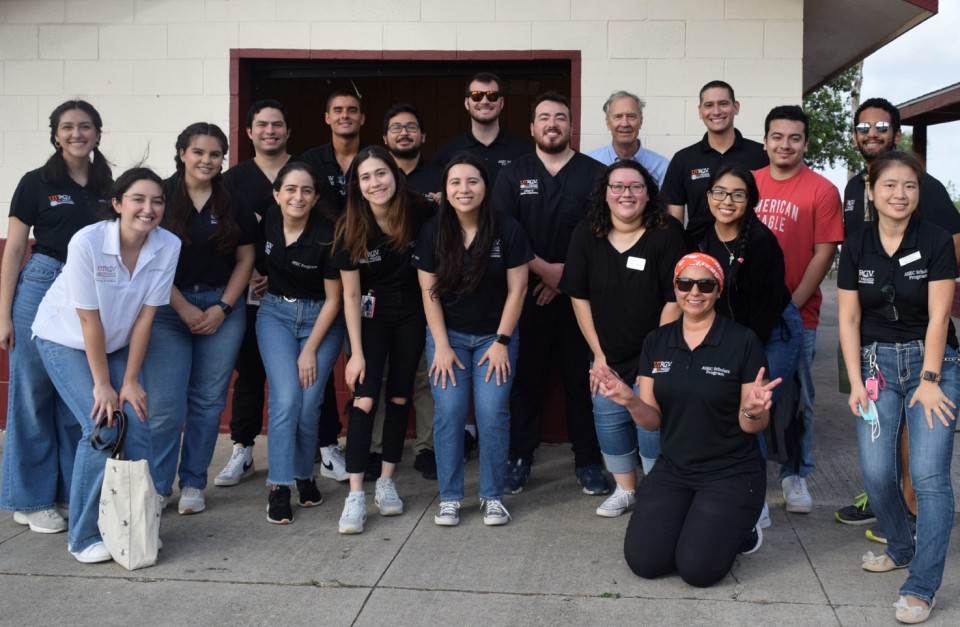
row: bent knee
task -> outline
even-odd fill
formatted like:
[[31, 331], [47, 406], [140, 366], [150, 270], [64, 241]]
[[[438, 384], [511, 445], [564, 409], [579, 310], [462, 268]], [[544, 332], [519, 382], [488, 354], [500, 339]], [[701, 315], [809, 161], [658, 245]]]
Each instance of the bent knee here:
[[365, 412], [371, 412], [374, 402], [373, 398], [369, 397], [358, 397], [353, 400], [353, 406]]

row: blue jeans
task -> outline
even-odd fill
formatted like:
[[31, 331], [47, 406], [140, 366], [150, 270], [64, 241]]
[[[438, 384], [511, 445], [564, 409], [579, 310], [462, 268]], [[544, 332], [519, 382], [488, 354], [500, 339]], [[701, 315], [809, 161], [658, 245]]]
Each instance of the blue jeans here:
[[[870, 504], [888, 541], [887, 555], [898, 565], [909, 564], [909, 575], [900, 590], [900, 595], [910, 595], [928, 602], [932, 600], [941, 583], [947, 549], [953, 522], [954, 502], [951, 480], [951, 463], [954, 441], [954, 426], [944, 427], [935, 416], [932, 430], [927, 424], [922, 404], [918, 403], [912, 408], [906, 407], [920, 383], [924, 352], [923, 341], [905, 343], [881, 343], [861, 348], [861, 373], [867, 379], [869, 354], [875, 349], [877, 365], [886, 380], [887, 388], [880, 391], [876, 405], [881, 431], [875, 441], [871, 434], [871, 424], [856, 418], [861, 465]], [[909, 434], [911, 478], [917, 495], [918, 511], [915, 543], [908, 520], [908, 510], [900, 487], [901, 475], [900, 434], [906, 426]], [[956, 351], [948, 345], [942, 366], [940, 386], [944, 394], [956, 403], [960, 397], [960, 360]]]
[[320, 411], [327, 380], [341, 351], [345, 329], [342, 316], [338, 316], [322, 340], [316, 352], [317, 378], [311, 386], [305, 389], [300, 384], [297, 360], [313, 328], [324, 301], [300, 299], [292, 301], [267, 293], [263, 297], [257, 317], [256, 333], [269, 385], [268, 485], [294, 485], [296, 479], [311, 479], [313, 470]]
[[[799, 311], [791, 300], [783, 311], [782, 316], [786, 328], [779, 326], [773, 330], [764, 347], [768, 366], [766, 377], [771, 380], [781, 377], [785, 383], [791, 380], [798, 367], [803, 343], [803, 332], [802, 319]], [[764, 435], [760, 432], [758, 439], [763, 460], [767, 459], [766, 441]], [[777, 402], [783, 389], [783, 384], [773, 389], [773, 403]]]
[[[649, 472], [660, 453], [660, 430], [651, 432], [639, 427], [633, 420], [628, 410], [597, 393], [593, 398], [593, 410], [597, 435], [607, 470], [612, 473], [629, 473], [635, 470], [637, 463], [637, 449], [644, 460], [644, 473]], [[634, 384], [634, 392], [639, 394], [639, 388]]]
[[[170, 305], [158, 308], [153, 323], [150, 341], [142, 369], [148, 400], [149, 423], [152, 443], [151, 471], [158, 494], [170, 495], [179, 464], [179, 488], [192, 487], [203, 490], [207, 483], [207, 469], [211, 462], [219, 431], [221, 414], [225, 407], [229, 384], [245, 329], [245, 306], [235, 307], [214, 335], [197, 335], [192, 333]], [[204, 310], [216, 304], [222, 297], [223, 288], [182, 288], [181, 292], [188, 302]]]
[[[94, 384], [85, 351], [77, 350], [37, 337], [35, 342], [47, 372], [82, 431], [82, 436], [77, 446], [70, 495], [71, 506], [68, 530], [68, 543], [71, 551], [78, 552], [102, 540], [97, 524], [101, 489], [105, 464], [111, 452], [92, 449], [90, 439], [96, 423], [88, 417], [94, 404], [92, 391]], [[135, 412], [128, 403], [123, 408], [130, 421], [124, 455], [126, 459], [137, 460], [147, 457], [149, 446], [145, 425], [137, 420]], [[128, 350], [126, 347], [107, 355], [111, 384], [116, 392], [120, 391], [126, 367]]]
[[20, 275], [12, 306], [15, 348], [9, 351], [9, 379], [6, 432], [3, 459], [2, 484], [0, 488], [0, 509], [14, 511], [36, 511], [51, 508], [55, 502], [68, 502], [77, 443], [81, 436], [81, 431], [72, 413], [61, 398], [45, 369], [40, 355], [32, 338], [31, 327], [41, 301], [56, 277], [60, 274], [63, 264], [54, 258], [33, 253]]
[[[498, 500], [502, 498], [507, 464], [510, 435], [510, 392], [516, 376], [516, 363], [519, 350], [519, 331], [515, 329], [507, 351], [512, 374], [505, 381], [497, 386], [495, 373], [489, 382], [485, 381], [488, 365], [477, 366], [478, 362], [494, 341], [496, 334], [472, 335], [447, 328], [448, 341], [465, 369], [456, 369], [457, 386], [448, 383], [446, 389], [430, 384], [435, 402], [434, 425], [434, 442], [441, 501], [458, 501], [464, 498], [463, 435], [469, 409], [470, 396], [473, 392], [474, 408], [479, 436], [480, 466], [479, 495], [481, 499]], [[436, 345], [428, 327], [426, 339], [426, 350], [428, 369], [436, 354]]]
[[816, 337], [816, 329], [804, 329], [802, 337], [802, 347], [797, 371], [799, 375], [801, 395], [804, 404], [803, 427], [800, 443], [800, 461], [789, 459], [781, 465], [780, 477], [781, 481], [787, 476], [796, 475], [804, 478], [811, 473], [815, 467], [812, 454], [814, 426], [814, 398], [815, 394], [812, 370], [812, 365], [815, 357]]

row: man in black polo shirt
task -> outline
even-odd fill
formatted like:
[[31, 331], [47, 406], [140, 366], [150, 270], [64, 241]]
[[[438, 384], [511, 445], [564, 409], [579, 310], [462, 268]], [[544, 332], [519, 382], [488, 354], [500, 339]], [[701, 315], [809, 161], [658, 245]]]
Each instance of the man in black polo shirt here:
[[436, 164], [443, 169], [456, 152], [467, 151], [483, 160], [486, 165], [491, 183], [495, 182], [502, 168], [520, 156], [531, 152], [532, 147], [527, 141], [508, 133], [500, 127], [499, 118], [504, 106], [504, 96], [500, 79], [496, 75], [486, 72], [477, 74], [467, 82], [464, 104], [471, 118], [471, 128], [463, 135], [452, 140], [440, 148], [435, 157]]
[[359, 132], [365, 121], [361, 99], [354, 93], [344, 90], [333, 91], [328, 98], [326, 106], [325, 121], [330, 127], [332, 132], [331, 142], [308, 150], [300, 156], [299, 160], [310, 164], [327, 185], [321, 197], [329, 206], [336, 217], [345, 210], [347, 181], [345, 174], [361, 147]]
[[769, 165], [769, 160], [762, 144], [745, 138], [734, 126], [735, 116], [739, 113], [740, 103], [735, 100], [733, 87], [724, 81], [717, 80], [707, 83], [700, 91], [698, 113], [707, 130], [701, 141], [677, 152], [669, 164], [663, 183], [661, 194], [668, 207], [669, 212], [680, 221], [684, 222], [684, 206], [686, 206], [686, 233], [695, 233], [713, 221], [706, 199], [707, 185], [712, 171], [724, 161], [731, 161], [742, 164], [753, 171]]
[[610, 488], [600, 466], [601, 456], [594, 425], [589, 384], [590, 350], [579, 329], [568, 296], [561, 293], [558, 287], [573, 229], [586, 215], [594, 182], [604, 166], [597, 161], [573, 150], [569, 145], [571, 130], [569, 101], [553, 91], [538, 96], [533, 105], [531, 130], [536, 146], [535, 152], [519, 157], [503, 169], [494, 187], [494, 208], [518, 218], [536, 256], [530, 263], [531, 281], [519, 323], [520, 345], [515, 378], [511, 394], [511, 434], [509, 462], [505, 490], [514, 494], [521, 491], [530, 473], [534, 450], [539, 444], [544, 396], [551, 367], [554, 363], [560, 368], [565, 388], [567, 434], [573, 446], [577, 477], [587, 494], [606, 494]]

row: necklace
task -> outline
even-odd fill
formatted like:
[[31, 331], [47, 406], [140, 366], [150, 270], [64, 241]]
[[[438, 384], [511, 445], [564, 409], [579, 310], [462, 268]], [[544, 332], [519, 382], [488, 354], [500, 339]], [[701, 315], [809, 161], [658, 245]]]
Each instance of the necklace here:
[[724, 243], [721, 239], [721, 242], [728, 253], [729, 255], [729, 263], [731, 266], [734, 260], [734, 254], [729, 247], [725, 241]]

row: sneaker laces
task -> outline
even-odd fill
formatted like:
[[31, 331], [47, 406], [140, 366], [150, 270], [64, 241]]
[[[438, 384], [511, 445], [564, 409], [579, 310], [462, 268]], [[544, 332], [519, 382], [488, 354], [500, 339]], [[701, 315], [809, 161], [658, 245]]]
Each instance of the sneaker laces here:
[[868, 496], [866, 492], [863, 492], [855, 497], [854, 502], [854, 507], [861, 512], [865, 511], [867, 507], [868, 503]]
[[245, 449], [240, 447], [234, 447], [234, 449], [230, 459], [220, 474], [232, 474], [238, 471], [242, 472], [244, 461]]
[[324, 448], [323, 450], [329, 458], [330, 463], [343, 463], [344, 460], [341, 447], [338, 445], [332, 445]]
[[609, 509], [608, 505], [617, 508], [624, 506], [629, 503], [629, 498], [632, 492], [624, 489], [618, 484], [617, 484], [613, 494], [608, 497], [601, 506], [601, 507]]
[[348, 496], [346, 500], [343, 515], [342, 517], [347, 519], [360, 518], [363, 507], [365, 503], [365, 499], [361, 497]]
[[441, 502], [439, 508], [439, 517], [457, 517], [459, 514], [459, 503], [456, 501], [447, 501], [445, 502]]
[[382, 480], [378, 480], [377, 488], [380, 493], [380, 502], [386, 501], [389, 502], [398, 501], [399, 497], [393, 480], [391, 479]]
[[500, 500], [494, 499], [484, 501], [485, 511], [485, 516], [490, 517], [495, 517], [500, 518], [505, 517], [509, 519], [511, 516]]
[[48, 521], [54, 521], [59, 522], [63, 520], [62, 516], [54, 509], [50, 507], [50, 509], [41, 510], [28, 513], [28, 518], [38, 519]]
[[807, 497], [807, 490], [804, 484], [803, 479], [798, 477], [791, 482], [790, 494], [794, 496], [803, 497]]

